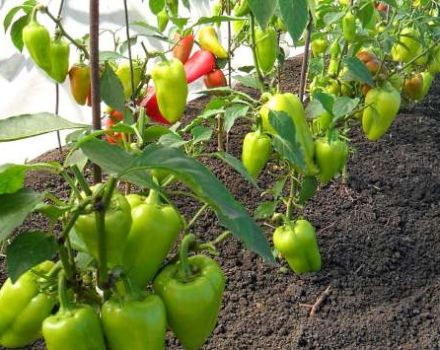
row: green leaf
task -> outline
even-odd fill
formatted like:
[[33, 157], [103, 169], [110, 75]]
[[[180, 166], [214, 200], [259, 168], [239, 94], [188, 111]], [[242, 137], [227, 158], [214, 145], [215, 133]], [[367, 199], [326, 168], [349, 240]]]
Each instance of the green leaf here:
[[231, 106], [226, 108], [224, 119], [224, 132], [229, 133], [233, 126], [235, 122], [238, 118], [246, 116], [247, 113], [249, 109], [249, 106], [242, 104], [235, 104]]
[[70, 167], [74, 165], [78, 166], [78, 168], [82, 170], [85, 166], [87, 163], [88, 159], [80, 149], [77, 149], [70, 153], [69, 153], [64, 162], [64, 166], [66, 167]]
[[59, 218], [63, 215], [68, 211], [72, 209], [71, 206], [60, 206], [43, 203], [41, 203], [36, 206], [34, 210], [39, 213], [40, 213], [53, 220], [55, 220]]
[[29, 17], [29, 15], [24, 15], [12, 24], [11, 31], [10, 30], [11, 39], [15, 47], [21, 52], [23, 50], [24, 42], [23, 44], [22, 34], [23, 28], [27, 25]]
[[19, 11], [22, 9], [22, 6], [15, 6], [17, 7], [13, 7], [7, 14], [4, 19], [3, 23], [5, 34], [11, 24], [14, 17], [17, 13]]
[[306, 167], [303, 152], [300, 145], [296, 141], [296, 129], [293, 120], [287, 113], [279, 111], [274, 111], [270, 110], [269, 115], [270, 124], [275, 129], [276, 133], [273, 139], [273, 145], [277, 152], [285, 159], [305, 171]]
[[104, 71], [100, 81], [100, 85], [101, 97], [104, 102], [109, 106], [118, 111], [125, 111], [125, 100], [123, 88], [122, 84], [117, 76], [113, 70], [107, 62], [106, 62]]
[[49, 113], [39, 113], [35, 114], [25, 114], [6, 118], [0, 120], [0, 142], [5, 142], [17, 140], [36, 136], [59, 130], [85, 128], [91, 128], [87, 125], [81, 124], [71, 122], [56, 115]]
[[363, 4], [359, 10], [357, 14], [357, 16], [361, 22], [363, 27], [365, 28], [370, 22], [371, 21], [374, 14], [374, 7], [373, 2], [369, 1], [368, 1]]
[[227, 22], [241, 20], [239, 19], [231, 16], [219, 15], [220, 16], [200, 17], [194, 25], [195, 26], [207, 24], [216, 24], [220, 22]]
[[210, 140], [212, 136], [213, 132], [212, 128], [208, 127], [201, 126], [197, 126], [192, 129], [191, 130], [191, 134], [193, 137], [193, 141], [192, 139], [193, 144], [195, 144], [201, 142]]
[[308, 5], [307, 0], [278, 0], [281, 15], [287, 27], [289, 33], [293, 41], [295, 42], [300, 39], [306, 27], [309, 18]]
[[111, 145], [101, 140], [94, 139], [81, 145], [81, 147], [90, 160], [102, 167], [106, 171], [118, 174], [121, 179], [142, 187], [151, 187], [152, 181], [147, 181], [144, 174], [148, 174], [148, 170], [155, 169], [167, 170], [192, 190], [199, 198], [213, 209], [222, 225], [228, 229], [250, 249], [259, 254], [267, 260], [273, 262], [269, 245], [260, 227], [252, 220], [244, 207], [238, 203], [221, 182], [204, 166], [196, 160], [188, 156], [179, 149], [152, 144], [146, 147], [140, 155], [129, 155], [116, 146]]
[[241, 76], [239, 75], [232, 77], [244, 86], [256, 89], [259, 89], [261, 85], [261, 84], [258, 78], [257, 74], [253, 73], [255, 74], [250, 74], [245, 76]]
[[347, 66], [349, 73], [348, 73], [351, 77], [352, 79], [361, 83], [365, 83], [371, 86], [375, 85], [374, 84], [373, 78], [371, 74], [368, 70], [366, 66], [356, 57], [350, 57], [344, 60], [344, 61]]
[[217, 152], [213, 154], [213, 155], [220, 159], [229, 165], [251, 184], [257, 188], [259, 188], [255, 179], [246, 169], [241, 161], [230, 154], [225, 152]]
[[165, 0], [149, 0], [149, 7], [151, 11], [154, 15], [156, 15], [165, 8]]
[[318, 186], [318, 182], [315, 176], [306, 176], [303, 181], [301, 190], [299, 196], [299, 202], [302, 204], [308, 201], [316, 192]]
[[251, 10], [260, 26], [264, 29], [267, 25], [269, 21], [274, 13], [277, 5], [277, 0], [248, 0], [249, 5]]
[[179, 148], [189, 142], [185, 140], [177, 133], [170, 132], [160, 137], [158, 143], [165, 146]]
[[325, 93], [321, 92], [316, 92], [313, 96], [314, 100], [315, 100], [319, 101], [324, 109], [331, 114], [332, 114], [334, 102], [335, 98], [330, 94]]
[[360, 101], [359, 97], [353, 99], [349, 97], [344, 96], [342, 97], [337, 98], [333, 106], [333, 114], [335, 118], [340, 118], [349, 114], [356, 108]]
[[14, 194], [6, 194], [0, 195], [0, 242], [4, 241], [13, 230], [20, 225], [21, 225], [26, 218], [34, 209], [36, 205], [43, 201], [44, 196], [40, 193], [35, 192], [30, 189], [22, 189]]
[[8, 270], [8, 274], [13, 283], [25, 272], [37, 265], [54, 257], [57, 251], [57, 241], [53, 235], [47, 233], [36, 231], [38, 232], [31, 232], [22, 234], [16, 237], [12, 243], [8, 246], [6, 251]]
[[310, 101], [306, 108], [305, 113], [306, 111], [306, 116], [308, 119], [312, 119], [320, 116], [326, 112], [326, 109], [325, 109], [320, 101], [316, 99], [314, 99]]
[[7, 194], [14, 193], [23, 188], [26, 170], [26, 166], [11, 164], [5, 164], [0, 167], [0, 194]]
[[123, 58], [124, 58], [124, 56], [114, 51], [100, 51], [99, 54], [99, 61], [102, 62], [108, 61], [111, 60], [117, 60]]
[[279, 202], [275, 201], [263, 201], [265, 202], [260, 203], [254, 212], [254, 217], [256, 220], [261, 219], [266, 219], [272, 216], [274, 213]]

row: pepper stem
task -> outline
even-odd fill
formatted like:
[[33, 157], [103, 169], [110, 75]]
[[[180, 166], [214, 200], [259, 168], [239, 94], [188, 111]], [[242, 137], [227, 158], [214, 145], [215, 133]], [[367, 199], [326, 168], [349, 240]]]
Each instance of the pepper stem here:
[[187, 234], [182, 240], [182, 241], [179, 253], [180, 266], [179, 275], [184, 281], [188, 279], [191, 275], [192, 273], [188, 258], [188, 256], [189, 248], [196, 242], [196, 238], [194, 234]]
[[60, 272], [58, 276], [58, 294], [60, 303], [60, 307], [62, 311], [66, 311], [71, 310], [73, 306], [67, 292], [66, 277], [64, 271], [60, 271]]
[[148, 197], [146, 198], [145, 203], [150, 204], [158, 204], [159, 202], [159, 192], [155, 190], [151, 189], [150, 189]]

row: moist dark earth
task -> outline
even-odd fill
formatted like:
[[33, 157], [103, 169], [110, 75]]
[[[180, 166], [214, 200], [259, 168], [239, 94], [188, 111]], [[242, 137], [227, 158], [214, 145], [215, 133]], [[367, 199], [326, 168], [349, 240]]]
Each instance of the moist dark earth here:
[[[286, 268], [282, 261], [279, 266], [267, 266], [259, 257], [245, 249], [237, 240], [230, 238], [219, 247], [219, 262], [228, 278], [218, 325], [202, 349], [230, 350], [252, 349], [440, 349], [440, 81], [436, 80], [427, 99], [415, 107], [403, 109], [385, 137], [376, 143], [367, 141], [357, 125], [350, 133], [353, 148], [348, 167], [348, 179], [345, 184], [339, 179], [320, 189], [304, 210], [304, 215], [316, 226], [324, 268], [318, 273], [298, 276]], [[252, 212], [261, 200], [260, 192], [241, 179], [236, 172], [217, 160], [202, 159], [240, 202]], [[28, 185], [41, 190], [49, 190], [64, 196], [68, 193], [61, 179], [49, 175], [35, 174], [26, 180]], [[222, 231], [213, 213], [207, 211], [193, 229], [202, 239], [212, 240]], [[281, 72], [282, 87], [284, 91], [297, 91], [301, 61], [297, 58], [286, 63]], [[242, 136], [250, 129], [247, 121], [239, 121], [228, 136], [228, 151], [237, 157], [240, 157]], [[174, 200], [185, 216], [190, 217], [201, 204], [179, 197]], [[305, 304], [313, 304], [329, 285], [330, 292], [312, 318]], [[202, 99], [190, 103], [186, 115], [187, 120], [200, 112], [208, 100]], [[258, 183], [263, 188], [270, 187], [273, 176], [270, 164]], [[167, 338], [167, 349], [182, 349], [170, 332]], [[27, 221], [20, 230], [42, 224], [41, 218], [34, 217], [33, 222]], [[55, 159], [57, 151], [42, 156], [39, 160]], [[45, 349], [41, 341], [25, 349]], [[5, 279], [5, 265], [2, 259], [0, 281]], [[269, 241], [273, 229], [264, 226]], [[214, 150], [217, 142], [213, 139], [207, 149]]]

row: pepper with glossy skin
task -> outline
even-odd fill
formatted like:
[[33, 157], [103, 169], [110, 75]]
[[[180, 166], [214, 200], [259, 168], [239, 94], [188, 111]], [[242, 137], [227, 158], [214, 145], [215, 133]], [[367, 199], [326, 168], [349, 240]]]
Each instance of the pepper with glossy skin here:
[[167, 311], [167, 317], [169, 325], [186, 350], [195, 350], [200, 348], [212, 332], [216, 324], [221, 304], [225, 284], [225, 280], [222, 270], [214, 260], [204, 255], [198, 255], [188, 258], [188, 247], [195, 242], [195, 236], [190, 234], [183, 239], [178, 262], [165, 267], [156, 278], [153, 285], [154, 289], [164, 301]]
[[65, 279], [61, 272], [59, 285], [60, 309], [56, 314], [45, 319], [43, 323], [42, 330], [47, 349], [48, 350], [105, 350], [106, 348], [100, 320], [95, 310], [90, 305], [74, 305], [70, 300], [66, 290]]
[[421, 99], [425, 98], [429, 92], [430, 89], [432, 85], [434, 78], [434, 76], [428, 71], [421, 73], [423, 81], [423, 85]]
[[50, 314], [56, 303], [54, 298], [41, 292], [36, 272], [39, 274], [47, 274], [54, 267], [54, 263], [50, 261], [46, 261], [21, 275], [18, 280], [13, 283], [9, 277], [0, 290], [0, 345], [9, 348], [16, 348], [25, 346], [32, 343], [41, 336], [41, 329], [42, 323]]
[[412, 60], [420, 54], [423, 49], [422, 48], [419, 37], [420, 37], [419, 32], [413, 28], [405, 27], [401, 31], [397, 42], [394, 43], [391, 49], [391, 56], [394, 61], [406, 63]]
[[163, 61], [155, 65], [151, 73], [152, 78], [154, 82], [157, 96], [157, 101], [160, 112], [168, 122], [173, 123], [177, 122], [182, 116], [186, 106], [188, 91], [188, 85], [183, 63], [174, 57], [171, 61]]
[[51, 63], [50, 55], [51, 47], [51, 41], [49, 33], [47, 29], [36, 21], [35, 16], [36, 12], [35, 12], [30, 22], [23, 28], [22, 35], [23, 42], [31, 57], [35, 64], [41, 68], [48, 73], [50, 73], [52, 68]]
[[401, 98], [399, 93], [389, 83], [385, 83], [383, 86], [372, 89], [367, 93], [365, 100], [365, 105], [366, 107], [363, 112], [362, 123], [363, 131], [368, 139], [374, 141], [379, 139], [387, 132], [395, 118], [400, 108]]
[[422, 74], [418, 73], [404, 80], [403, 89], [404, 90], [402, 90], [406, 97], [412, 100], [416, 101], [421, 100], [424, 96], [424, 91], [423, 89], [424, 85], [423, 78]]
[[311, 45], [312, 51], [314, 56], [320, 56], [320, 55], [325, 53], [328, 47], [328, 41], [324, 38], [317, 38], [313, 40], [312, 39]]
[[90, 91], [90, 69], [88, 65], [81, 63], [77, 63], [72, 66], [69, 71], [69, 75], [70, 85], [72, 95], [77, 103], [81, 105], [85, 105], [88, 96]]
[[221, 44], [215, 29], [213, 26], [206, 26], [201, 28], [199, 32], [198, 37], [199, 44], [201, 48], [210, 52], [219, 58], [228, 58], [228, 52]]
[[211, 89], [209, 88], [223, 87], [227, 85], [226, 77], [221, 69], [214, 69], [214, 70], [207, 74], [204, 78], [204, 83], [206, 87], [206, 88]]
[[51, 43], [50, 55], [51, 65], [51, 70], [49, 74], [53, 79], [59, 83], [63, 83], [68, 73], [69, 67], [69, 61], [70, 47], [68, 42], [60, 38], [58, 38]]
[[[130, 64], [127, 60], [119, 65], [115, 73], [121, 82], [123, 88], [125, 99], [130, 98], [133, 93], [132, 89], [131, 78], [131, 71]], [[133, 68], [133, 84], [136, 92], [136, 90], [142, 80], [143, 66], [142, 62], [135, 60], [132, 62]]]
[[246, 135], [243, 141], [242, 154], [242, 160], [243, 164], [249, 173], [256, 179], [268, 161], [271, 155], [272, 145], [270, 137], [258, 131], [255, 132], [251, 132]]
[[346, 163], [348, 154], [348, 148], [347, 144], [343, 141], [337, 139], [335, 140], [329, 140], [327, 136], [324, 138], [320, 138], [315, 141], [315, 155], [316, 163], [319, 169], [319, 178], [322, 183], [326, 183], [330, 181], [336, 174], [341, 172], [343, 168]]
[[156, 17], [157, 17], [157, 24], [159, 32], [163, 32], [165, 31], [167, 27], [169, 22], [169, 17], [166, 8], [165, 8], [159, 12]]
[[176, 43], [173, 49], [173, 56], [178, 59], [183, 63], [185, 64], [188, 60], [190, 56], [193, 47], [194, 41], [194, 37], [191, 33], [183, 37], [178, 33], [175, 33], [174, 39]]
[[274, 246], [278, 251], [286, 260], [289, 266], [295, 273], [299, 274], [309, 272], [318, 272], [321, 268], [321, 258], [317, 241], [316, 233], [314, 227], [306, 220], [298, 220], [295, 222], [290, 222], [277, 228], [273, 235]]
[[290, 93], [283, 94], [276, 94], [261, 108], [260, 113], [262, 120], [263, 130], [270, 134], [274, 134], [276, 133], [269, 121], [269, 110], [286, 112], [292, 119], [294, 123], [296, 132], [296, 142], [302, 147], [306, 167], [305, 171], [307, 175], [311, 175], [316, 174], [318, 170], [313, 162], [314, 154], [314, 141], [305, 117], [305, 113], [303, 105], [297, 96]]
[[123, 258], [123, 265], [126, 272], [135, 287], [144, 288], [149, 281], [151, 281], [163, 263], [167, 255], [174, 244], [183, 225], [181, 217], [174, 207], [168, 204], [164, 204], [160, 203], [157, 192], [151, 189], [150, 194], [147, 198], [134, 194], [127, 195], [127, 199], [130, 204], [132, 218], [133, 222], [128, 236]]
[[122, 297], [113, 297], [104, 303], [101, 310], [103, 329], [109, 348], [113, 350], [165, 350], [165, 337], [167, 325], [165, 305], [158, 295], [150, 294], [146, 294], [139, 292], [128, 290], [128, 293]]
[[[109, 266], [114, 266], [121, 263], [123, 251], [132, 222], [130, 205], [125, 197], [121, 194], [115, 191], [105, 214], [105, 247], [107, 259]], [[75, 223], [74, 229], [87, 248], [90, 255], [98, 260], [98, 234], [96, 226], [96, 216], [94, 212], [79, 216]], [[96, 191], [96, 187], [91, 187], [92, 191]]]
[[256, 55], [259, 66], [263, 73], [268, 74], [274, 67], [275, 62], [277, 58], [278, 51], [277, 36], [275, 28], [271, 27], [267, 27], [264, 31], [258, 25], [255, 29], [255, 45]]
[[354, 15], [353, 15], [351, 11], [350, 11], [343, 17], [342, 22], [342, 30], [344, 39], [348, 42], [353, 42], [356, 38], [356, 19]]

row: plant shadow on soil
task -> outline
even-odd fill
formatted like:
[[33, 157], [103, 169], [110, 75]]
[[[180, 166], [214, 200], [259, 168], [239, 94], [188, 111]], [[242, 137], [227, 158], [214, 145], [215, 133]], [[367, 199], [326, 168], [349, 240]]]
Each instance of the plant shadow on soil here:
[[[440, 349], [440, 123], [440, 81], [436, 80], [427, 99], [411, 110], [402, 110], [390, 131], [379, 142], [368, 142], [358, 127], [353, 128], [350, 135], [354, 149], [348, 165], [349, 179], [347, 185], [338, 180], [320, 189], [304, 210], [304, 214], [316, 228], [323, 261], [323, 269], [319, 273], [297, 276], [291, 272], [282, 272], [279, 266], [267, 266], [259, 257], [248, 251], [235, 239], [228, 239], [219, 249], [219, 261], [227, 277], [227, 284], [218, 324], [203, 349], [229, 350], [252, 349]], [[219, 160], [210, 158], [203, 160], [241, 203], [252, 212], [261, 200], [260, 193]], [[43, 174], [32, 174], [26, 184], [40, 190], [48, 190], [63, 196], [67, 196], [67, 189], [60, 178]], [[213, 213], [207, 210], [193, 229], [202, 239], [211, 240], [222, 232]], [[297, 91], [301, 64], [300, 58], [287, 61], [281, 73], [283, 91]], [[250, 128], [249, 122], [239, 120], [228, 137], [229, 152], [240, 158], [242, 137]], [[175, 197], [175, 203], [187, 218], [196, 212], [200, 204], [188, 199]], [[300, 304], [312, 304], [330, 284], [331, 290], [315, 316], [309, 317], [309, 310]], [[208, 101], [203, 98], [189, 103], [185, 119], [196, 116]], [[270, 165], [258, 182], [263, 189], [270, 186], [273, 176]], [[34, 217], [18, 230], [23, 231], [45, 223], [38, 217]], [[167, 338], [167, 349], [181, 349], [178, 341], [169, 334]], [[5, 262], [0, 260], [0, 283], [6, 278]], [[58, 153], [50, 152], [38, 160], [53, 160]], [[45, 349], [40, 341], [25, 349]], [[207, 149], [215, 151], [216, 143], [213, 137]], [[269, 240], [272, 229], [265, 228]]]

